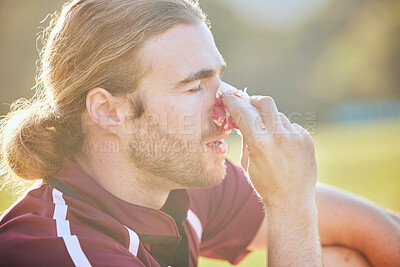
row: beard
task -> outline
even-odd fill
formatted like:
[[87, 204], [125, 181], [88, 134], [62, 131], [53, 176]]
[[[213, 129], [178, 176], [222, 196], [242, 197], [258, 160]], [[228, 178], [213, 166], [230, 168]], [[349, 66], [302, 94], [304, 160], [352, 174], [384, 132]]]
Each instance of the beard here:
[[[154, 186], [163, 186], [172, 185], [173, 189], [188, 188], [199, 188], [210, 187], [219, 184], [224, 178], [226, 174], [226, 169], [224, 156], [220, 156], [211, 162], [207, 162], [205, 157], [207, 148], [204, 144], [204, 140], [208, 137], [215, 136], [220, 130], [218, 126], [211, 127], [209, 132], [198, 135], [182, 135], [169, 133], [157, 120], [143, 114], [140, 118], [137, 118], [133, 124], [136, 130], [129, 141], [129, 158], [138, 169], [145, 174], [158, 178], [154, 182], [146, 181]], [[214, 129], [213, 134], [211, 134], [211, 129]]]

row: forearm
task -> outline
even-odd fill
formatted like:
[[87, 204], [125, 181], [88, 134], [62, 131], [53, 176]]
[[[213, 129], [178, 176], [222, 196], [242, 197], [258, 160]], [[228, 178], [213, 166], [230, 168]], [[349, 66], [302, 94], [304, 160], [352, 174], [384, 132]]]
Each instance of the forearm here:
[[[373, 266], [397, 266], [400, 262], [400, 224], [385, 211], [376, 206], [369, 207], [362, 207], [365, 209], [360, 212], [367, 212], [371, 214], [375, 213], [373, 217], [364, 216], [368, 221], [361, 221], [360, 219], [359, 227], [354, 229], [354, 231], [357, 236], [355, 243], [360, 251], [365, 254]], [[368, 234], [365, 234], [367, 230], [362, 231], [361, 229], [369, 229]]]
[[[317, 178], [317, 168], [315, 156], [314, 143], [310, 134], [298, 124], [292, 124], [284, 114], [279, 112], [273, 99], [269, 97], [256, 96], [239, 100], [237, 96], [228, 90], [223, 96], [222, 100], [243, 135], [243, 144], [246, 143], [248, 152], [248, 160], [242, 160], [243, 166], [246, 166], [251, 181], [255, 189], [263, 199], [268, 223], [269, 266], [322, 266], [321, 249], [318, 236], [317, 217], [315, 202], [315, 185]], [[246, 118], [245, 122], [242, 118]]]
[[[319, 183], [316, 187], [316, 201], [318, 208], [318, 227], [323, 253], [324, 255], [324, 247], [337, 246], [342, 247], [342, 251], [347, 248], [364, 255], [373, 266], [397, 266], [400, 261], [400, 218], [395, 214], [388, 212], [369, 202], [363, 199], [335, 188], [329, 187]], [[249, 246], [250, 250], [265, 250], [267, 249], [265, 240], [269, 229], [270, 217], [266, 217], [255, 238]], [[347, 259], [348, 255], [343, 255], [342, 259]], [[341, 265], [330, 265], [326, 264], [326, 266], [343, 266]], [[360, 266], [368, 266], [368, 264], [360, 264]]]
[[322, 253], [323, 263], [324, 267], [338, 267], [336, 266], [345, 267], [371, 267], [371, 265], [368, 261], [363, 254], [356, 250], [344, 246], [336, 245], [330, 246], [322, 246]]
[[322, 245], [333, 245], [338, 244], [358, 250], [366, 256], [373, 266], [392, 266], [397, 265], [400, 261], [400, 225], [398, 217], [385, 211], [381, 208], [361, 198], [337, 189], [320, 184], [317, 187], [316, 201], [317, 200], [319, 215], [319, 227]]
[[281, 211], [277, 212], [275, 210], [267, 208], [267, 212], [268, 224], [267, 228], [268, 234], [268, 266], [272, 267], [279, 266], [322, 266], [321, 248], [318, 235], [317, 222], [317, 212], [315, 206], [308, 205], [303, 208], [286, 213]]

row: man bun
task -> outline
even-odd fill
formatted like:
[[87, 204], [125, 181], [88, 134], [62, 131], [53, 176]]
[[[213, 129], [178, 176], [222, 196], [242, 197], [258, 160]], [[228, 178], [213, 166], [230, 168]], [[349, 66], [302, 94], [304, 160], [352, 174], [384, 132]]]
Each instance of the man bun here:
[[1, 121], [0, 136], [0, 143], [2, 167], [22, 178], [28, 180], [32, 180], [50, 177], [54, 175], [60, 169], [62, 158], [60, 154], [59, 139], [59, 134], [56, 128], [56, 117], [49, 106], [44, 103], [37, 102], [32, 104], [26, 100], [20, 100], [13, 104], [12, 111]]

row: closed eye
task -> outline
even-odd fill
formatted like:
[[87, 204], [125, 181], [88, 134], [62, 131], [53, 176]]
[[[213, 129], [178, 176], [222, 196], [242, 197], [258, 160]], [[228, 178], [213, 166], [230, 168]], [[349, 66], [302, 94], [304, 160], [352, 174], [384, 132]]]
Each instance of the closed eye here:
[[188, 92], [193, 93], [194, 93], [198, 92], [202, 90], [202, 87], [199, 85], [198, 87], [188, 90]]

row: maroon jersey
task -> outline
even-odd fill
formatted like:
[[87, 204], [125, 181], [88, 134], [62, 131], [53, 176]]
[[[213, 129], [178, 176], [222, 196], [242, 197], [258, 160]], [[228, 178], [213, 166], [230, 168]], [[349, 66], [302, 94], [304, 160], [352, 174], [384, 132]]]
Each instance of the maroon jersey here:
[[170, 194], [164, 206], [159, 210], [133, 204], [121, 200], [102, 187], [92, 178], [73, 163], [68, 161], [50, 184], [43, 184], [39, 187], [30, 191], [18, 202], [3, 214], [0, 223], [0, 265], [5, 266], [160, 266], [197, 266], [198, 256], [202, 256], [227, 260], [234, 264], [239, 262], [248, 252], [247, 247], [254, 237], [263, 219], [263, 206], [249, 184], [241, 168], [227, 162], [227, 176], [220, 185], [205, 189], [173, 190]]

